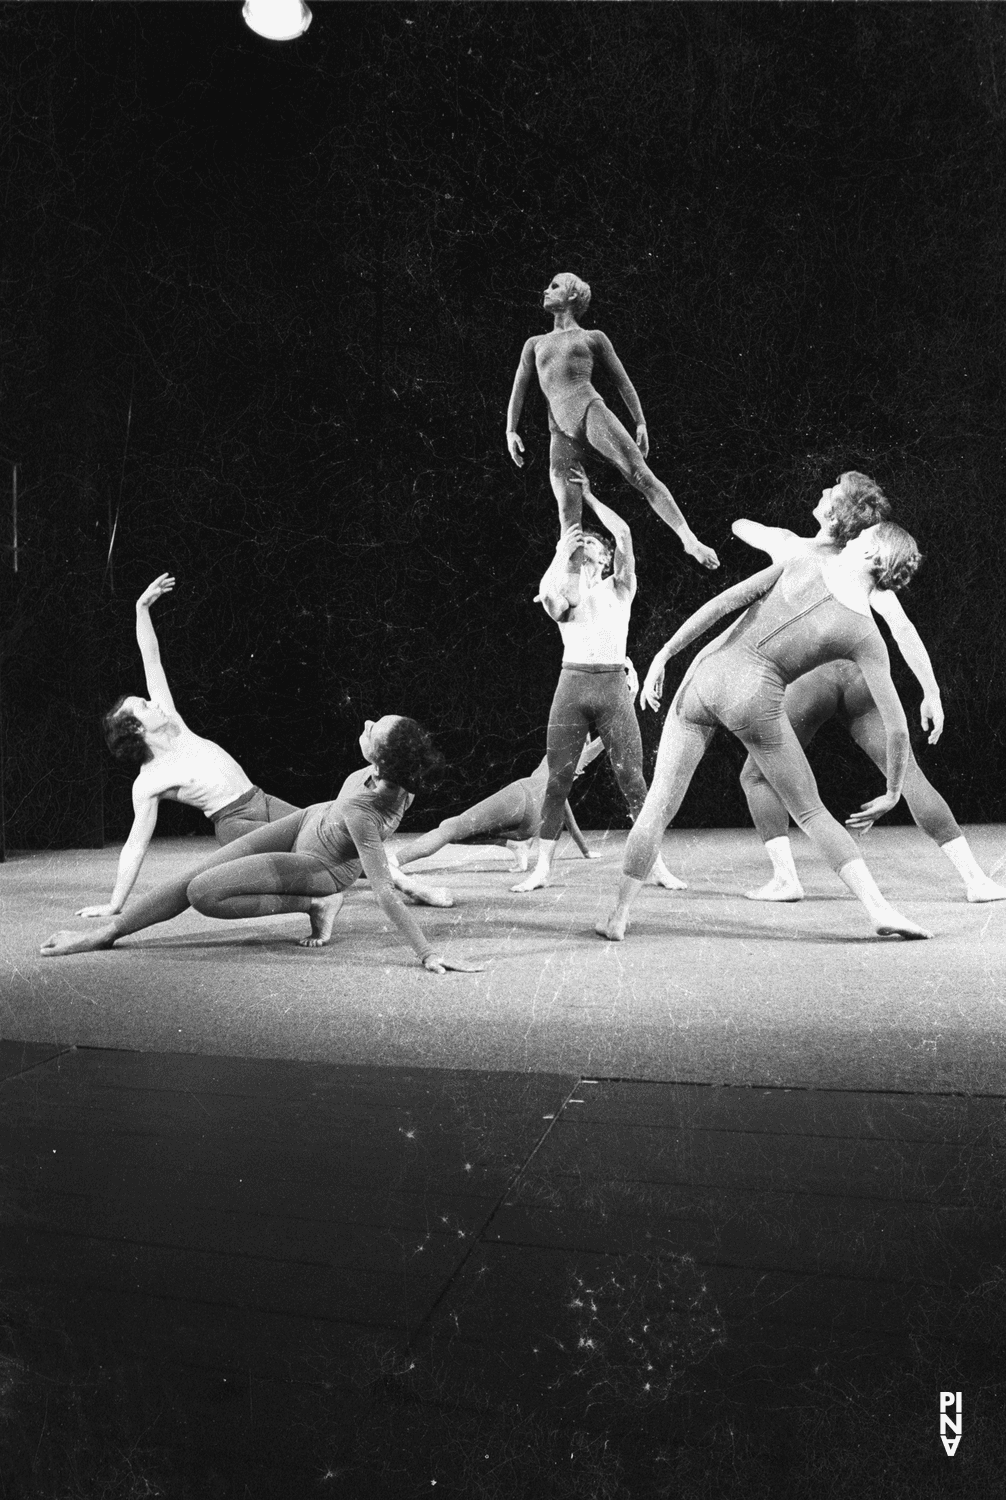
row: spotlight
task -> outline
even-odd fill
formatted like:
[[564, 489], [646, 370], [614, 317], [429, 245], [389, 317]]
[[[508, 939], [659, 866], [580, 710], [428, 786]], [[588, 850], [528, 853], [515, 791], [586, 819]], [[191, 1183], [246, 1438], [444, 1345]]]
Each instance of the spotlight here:
[[279, 41], [292, 40], [303, 34], [311, 23], [312, 16], [309, 7], [301, 0], [245, 0], [242, 13], [246, 23], [253, 32], [267, 39]]

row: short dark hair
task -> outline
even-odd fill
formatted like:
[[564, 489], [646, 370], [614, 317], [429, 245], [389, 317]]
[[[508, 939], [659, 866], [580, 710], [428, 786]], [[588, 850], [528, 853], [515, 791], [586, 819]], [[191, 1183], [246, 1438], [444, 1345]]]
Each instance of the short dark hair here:
[[901, 527], [889, 520], [877, 525], [876, 540], [882, 551], [875, 561], [873, 571], [876, 588], [899, 591], [910, 583], [922, 561], [922, 555], [914, 538]]
[[835, 541], [844, 545], [868, 527], [887, 521], [891, 514], [892, 506], [880, 487], [871, 477], [857, 471], [846, 471], [840, 476], [841, 496], [833, 502], [831, 527], [831, 534]]
[[102, 726], [109, 750], [116, 759], [129, 764], [141, 765], [153, 759], [153, 754], [146, 742], [143, 727], [134, 714], [123, 710], [122, 705], [131, 694], [121, 696], [102, 719]]
[[415, 720], [407, 717], [399, 717], [383, 737], [375, 762], [380, 777], [404, 788], [407, 792], [414, 793], [439, 779], [446, 768], [445, 758], [433, 744], [431, 737]]

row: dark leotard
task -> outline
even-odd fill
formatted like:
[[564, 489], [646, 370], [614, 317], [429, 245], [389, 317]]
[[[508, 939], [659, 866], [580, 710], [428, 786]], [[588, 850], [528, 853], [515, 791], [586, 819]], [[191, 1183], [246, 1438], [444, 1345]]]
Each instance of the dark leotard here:
[[275, 822], [300, 810], [295, 806], [264, 792], [259, 787], [252, 787], [245, 793], [210, 816], [217, 843], [222, 847], [264, 824]]

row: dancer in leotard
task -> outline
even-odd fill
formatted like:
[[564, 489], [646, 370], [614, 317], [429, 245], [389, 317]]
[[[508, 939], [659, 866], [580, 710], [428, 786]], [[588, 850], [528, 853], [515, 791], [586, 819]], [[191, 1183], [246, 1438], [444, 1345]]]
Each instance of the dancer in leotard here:
[[[542, 803], [548, 779], [548, 760], [546, 755], [530, 776], [511, 783], [457, 816], [443, 820], [438, 826], [397, 850], [388, 852], [389, 862], [399, 867], [433, 855], [450, 844], [493, 845], [507, 847], [513, 856], [515, 871], [527, 871], [530, 847], [540, 831]], [[564, 805], [564, 823], [584, 857], [593, 858], [567, 800]], [[584, 745], [574, 774], [579, 776], [604, 748], [603, 741], [597, 737]]]
[[217, 744], [191, 732], [176, 709], [161, 662], [159, 646], [150, 615], [151, 605], [175, 587], [174, 577], [162, 573], [136, 601], [136, 634], [144, 669], [148, 699], [123, 695], [102, 719], [108, 745], [116, 759], [141, 766], [132, 790], [134, 815], [131, 829], [120, 854], [113, 892], [109, 902], [76, 910], [79, 917], [108, 917], [120, 912], [133, 888], [154, 832], [160, 800], [170, 799], [198, 808], [211, 821], [218, 844], [225, 845], [260, 825], [283, 819], [298, 808], [255, 787], [238, 762]]
[[[802, 746], [806, 749], [821, 726], [835, 717], [884, 774], [886, 741], [882, 720], [861, 671], [850, 661], [834, 661], [820, 665], [787, 687], [783, 706]], [[809, 539], [784, 528], [768, 527], [745, 519], [734, 523], [733, 530], [740, 539], [768, 553], [774, 563], [810, 551], [831, 556], [861, 530], [889, 517], [890, 504], [872, 479], [853, 470], [842, 474], [834, 487], [825, 488], [813, 512], [820, 525], [817, 534]], [[936, 843], [961, 876], [969, 903], [1006, 900], [1006, 888], [994, 882], [981, 869], [947, 802], [925, 777], [911, 750], [902, 793], [916, 824]], [[798, 901], [803, 895], [788, 836], [788, 813], [752, 756], [747, 758], [740, 778], [754, 822], [774, 869], [770, 882], [746, 894], [753, 900]], [[870, 595], [870, 607], [884, 618], [902, 655], [923, 688], [919, 717], [932, 745], [938, 741], [944, 724], [941, 697], [927, 650], [895, 593], [877, 587]]]
[[349, 776], [334, 801], [317, 804], [244, 835], [177, 880], [165, 883], [96, 931], [55, 933], [40, 949], [44, 956], [59, 956], [112, 947], [118, 939], [174, 917], [192, 906], [204, 915], [223, 919], [256, 918], [302, 911], [310, 920], [310, 935], [299, 942], [302, 947], [327, 945], [347, 890], [364, 873], [382, 910], [428, 970], [476, 972], [482, 967], [439, 956], [397, 894], [396, 888], [418, 904], [453, 905], [448, 893], [433, 890], [389, 868], [382, 843], [396, 829], [416, 790], [441, 768], [442, 758], [413, 719], [391, 715], [366, 723], [359, 744], [367, 765]]
[[[559, 626], [564, 646], [562, 669], [551, 707], [547, 735], [548, 780], [542, 805], [538, 860], [534, 872], [512, 890], [525, 893], [547, 886], [566, 803], [587, 733], [601, 737], [632, 818], [637, 816], [647, 795], [642, 770], [642, 743], [632, 695], [627, 691], [624, 666], [631, 605], [637, 588], [630, 528], [617, 514], [593, 495], [583, 469], [574, 468], [571, 472], [586, 501], [615, 539], [614, 550], [605, 538], [572, 525], [562, 536], [536, 598]], [[667, 888], [682, 888], [682, 883], [657, 859], [652, 877]], [[576, 585], [577, 605], [569, 604], [571, 575]], [[573, 569], [572, 559], [577, 550], [583, 557], [582, 569]], [[610, 577], [603, 576], [609, 562], [614, 566]]]
[[852, 837], [823, 807], [809, 763], [781, 706], [787, 684], [823, 662], [848, 658], [861, 669], [882, 717], [886, 733], [887, 792], [869, 802], [848, 820], [850, 828], [867, 826], [900, 799], [909, 752], [908, 724], [891, 680], [886, 648], [870, 612], [869, 595], [873, 587], [898, 588], [910, 581], [921, 559], [912, 537], [888, 521], [863, 531], [835, 556], [802, 555], [769, 568], [718, 596], [696, 612], [654, 658], [643, 687], [643, 700], [655, 709], [660, 701], [666, 660], [702, 635], [726, 614], [743, 607], [744, 615], [701, 651], [689, 668], [666, 716], [651, 790], [628, 839], [616, 906], [597, 932], [616, 942], [624, 938], [630, 906], [658, 851], [663, 833], [678, 808], [717, 726], [729, 728], [747, 748], [792, 815], [865, 908], [877, 932], [921, 939], [932, 935], [896, 911], [878, 889]]
[[[717, 554], [696, 539], [668, 489], [647, 467], [648, 434], [639, 399], [607, 336], [598, 329], [583, 329], [575, 320], [585, 312], [592, 293], [587, 283], [570, 272], [556, 276], [544, 293], [544, 310], [554, 315], [554, 331], [528, 339], [522, 351], [508, 408], [506, 440], [512, 460], [522, 467], [523, 444], [517, 430], [528, 387], [535, 369], [549, 408], [550, 446], [550, 477], [563, 531], [582, 522], [582, 491], [572, 472], [585, 462], [588, 449], [594, 449], [616, 467], [631, 486], [642, 493], [656, 513], [676, 532], [686, 552], [711, 570], [719, 566]], [[595, 359], [609, 372], [635, 423], [635, 441], [590, 383]]]

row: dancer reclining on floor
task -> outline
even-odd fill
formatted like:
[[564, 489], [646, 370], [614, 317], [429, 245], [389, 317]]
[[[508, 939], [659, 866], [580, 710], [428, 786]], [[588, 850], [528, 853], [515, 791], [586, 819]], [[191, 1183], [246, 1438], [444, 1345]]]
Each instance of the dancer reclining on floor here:
[[[530, 776], [511, 783], [457, 816], [445, 819], [437, 827], [396, 850], [388, 850], [389, 864], [402, 866], [435, 854], [449, 844], [494, 845], [508, 848], [513, 856], [515, 871], [527, 871], [531, 844], [540, 833], [542, 804], [548, 778], [548, 760], [546, 755]], [[564, 823], [585, 859], [593, 858], [567, 800], [564, 804]], [[586, 741], [573, 775], [579, 776], [605, 747], [600, 737]], [[633, 697], [638, 687], [630, 662], [626, 662], [629, 690]]]
[[[861, 671], [849, 660], [824, 663], [786, 687], [783, 708], [805, 750], [824, 723], [835, 717], [885, 775], [886, 739], [882, 719]], [[735, 522], [732, 529], [741, 540], [769, 554], [774, 563], [809, 552], [832, 556], [862, 529], [889, 518], [891, 506], [879, 487], [866, 475], [848, 470], [832, 488], [825, 488], [812, 513], [819, 524], [819, 532], [809, 539], [784, 528], [768, 527], [745, 519]], [[929, 782], [910, 750], [902, 793], [915, 822], [934, 841], [960, 874], [969, 903], [1006, 900], [1006, 889], [983, 873], [947, 802]], [[747, 893], [752, 900], [797, 901], [803, 897], [787, 832], [789, 819], [785, 806], [750, 755], [741, 772], [741, 783], [756, 827], [772, 863], [773, 877], [765, 886]], [[895, 593], [876, 587], [870, 595], [870, 607], [884, 618], [900, 651], [923, 690], [919, 717], [932, 745], [938, 741], [944, 724], [941, 697], [927, 650]]]
[[810, 553], [766, 569], [718, 596], [695, 613], [653, 659], [642, 692], [644, 702], [656, 709], [662, 692], [665, 663], [729, 613], [744, 608], [744, 615], [702, 650], [689, 667], [668, 711], [662, 734], [653, 782], [628, 840], [616, 905], [598, 933], [616, 942], [624, 937], [631, 903], [657, 855], [665, 829], [678, 810], [698, 764], [718, 725], [730, 729], [743, 743], [788, 810], [864, 907], [877, 933], [924, 939], [931, 934], [896, 911], [878, 889], [851, 835], [824, 808], [809, 764], [782, 706], [786, 685], [823, 662], [848, 658], [860, 668], [880, 712], [886, 735], [887, 792], [869, 801], [847, 821], [852, 828], [866, 827], [899, 802], [909, 755], [908, 724], [890, 677], [888, 653], [871, 613], [869, 599], [874, 588], [901, 588], [912, 578], [921, 560], [914, 540], [899, 527], [887, 522], [866, 529], [833, 556]]
[[[615, 539], [614, 549], [605, 537], [572, 527], [563, 534], [536, 598], [559, 627], [564, 647], [562, 668], [551, 706], [547, 735], [548, 780], [542, 805], [538, 860], [532, 875], [511, 889], [525, 893], [547, 886], [565, 807], [586, 735], [595, 734], [601, 737], [632, 818], [638, 815], [647, 793], [642, 771], [642, 742], [632, 694], [628, 693], [624, 668], [631, 606], [637, 588], [631, 532], [625, 521], [592, 494], [583, 469], [573, 469], [573, 479], [583, 488], [583, 497]], [[653, 865], [653, 878], [670, 889], [683, 887], [658, 858]], [[570, 605], [571, 594], [580, 602]]]
[[160, 659], [159, 645], [150, 615], [150, 605], [174, 588], [175, 578], [162, 573], [136, 601], [136, 634], [146, 678], [147, 699], [125, 694], [102, 719], [109, 748], [117, 759], [141, 766], [132, 789], [134, 815], [131, 829], [120, 854], [115, 882], [110, 901], [76, 910], [78, 917], [106, 917], [120, 913], [133, 888], [155, 830], [160, 800], [167, 798], [198, 808], [211, 821], [217, 842], [223, 847], [255, 828], [284, 818], [300, 809], [255, 787], [238, 762], [217, 744], [191, 732], [176, 709]]
[[443, 762], [424, 730], [411, 718], [387, 715], [376, 722], [367, 721], [359, 745], [368, 765], [348, 776], [335, 800], [315, 805], [246, 834], [181, 877], [136, 900], [127, 911], [93, 932], [58, 932], [41, 946], [42, 955], [59, 956], [110, 947], [120, 938], [178, 915], [191, 906], [204, 915], [228, 920], [304, 912], [310, 919], [310, 936], [299, 941], [302, 947], [327, 945], [347, 890], [365, 872], [384, 915], [394, 924], [428, 970], [476, 972], [483, 967], [439, 956], [397, 894], [396, 888], [416, 902], [439, 906], [453, 905], [449, 893], [428, 888], [389, 868], [383, 844], [398, 826], [417, 789], [439, 772]]
[[[521, 355], [508, 408], [506, 439], [510, 455], [517, 467], [523, 466], [523, 445], [517, 430], [528, 387], [535, 370], [549, 409], [550, 447], [550, 479], [559, 508], [561, 530], [581, 525], [583, 496], [573, 469], [583, 466], [590, 448], [614, 465], [631, 486], [642, 493], [656, 513], [676, 532], [686, 552], [710, 570], [720, 566], [715, 552], [697, 540], [667, 488], [647, 467], [648, 434], [639, 399], [607, 336], [598, 329], [582, 329], [575, 319], [587, 310], [592, 293], [588, 284], [572, 273], [559, 273], [544, 292], [543, 308], [554, 316], [554, 331], [527, 339]], [[635, 422], [635, 441], [590, 383], [595, 359], [607, 368]]]

